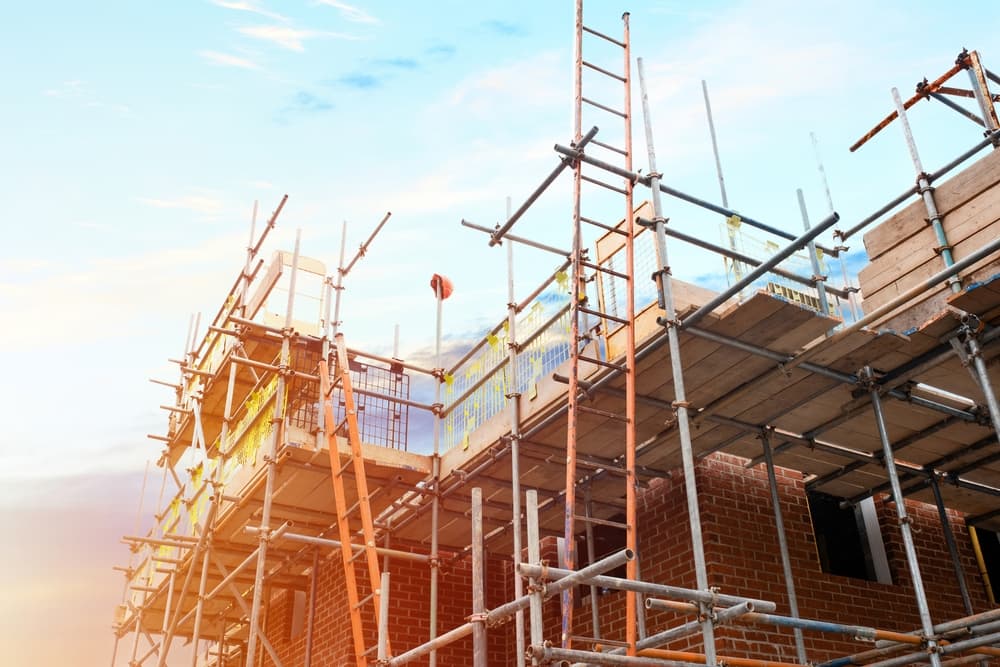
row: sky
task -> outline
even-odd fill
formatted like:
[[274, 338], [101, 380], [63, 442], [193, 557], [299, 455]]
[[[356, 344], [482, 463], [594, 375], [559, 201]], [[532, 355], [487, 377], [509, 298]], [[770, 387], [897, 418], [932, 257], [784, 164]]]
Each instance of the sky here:
[[[503, 219], [508, 196], [517, 206], [557, 162], [552, 145], [571, 141], [572, 3], [213, 0], [78, 3], [57, 1], [9, 6], [0, 29], [0, 57], [6, 64], [0, 113], [6, 166], [0, 176], [3, 240], [0, 244], [0, 334], [9, 380], [0, 387], [0, 517], [6, 530], [0, 553], [0, 650], [5, 665], [110, 664], [112, 612], [121, 595], [121, 575], [110, 569], [129, 560], [117, 537], [134, 531], [146, 464], [159, 450], [145, 434], [163, 432], [170, 391], [147, 378], [174, 379], [192, 313], [213, 314], [242, 265], [254, 202], [259, 201], [258, 227], [286, 193], [290, 196], [268, 248], [290, 248], [298, 228], [305, 254], [336, 266], [344, 220], [351, 253], [388, 210], [392, 218], [347, 280], [342, 327], [350, 345], [386, 353], [400, 324], [403, 358], [426, 354], [434, 336], [433, 272], [451, 276], [457, 290], [445, 307], [445, 335], [454, 344], [475, 339], [502, 317], [507, 300], [505, 253], [459, 223], [464, 218], [490, 227]], [[708, 200], [720, 201], [700, 83], [707, 80], [730, 206], [796, 234], [802, 226], [794, 190], [803, 188], [813, 223], [829, 213], [810, 132], [815, 133], [842, 229], [913, 184], [914, 169], [897, 123], [853, 155], [846, 148], [892, 109], [891, 87], [908, 98], [918, 80], [945, 72], [963, 47], [980, 48], [987, 67], [1000, 4], [986, 1], [966, 3], [960, 13], [941, 2], [646, 1], [589, 1], [586, 24], [619, 35], [622, 10], [631, 10], [633, 55], [645, 60], [658, 165], [667, 184]], [[922, 102], [909, 114], [925, 169], [931, 171], [979, 140], [977, 127], [939, 105]], [[561, 247], [569, 246], [569, 179], [562, 179], [517, 226], [516, 233]], [[716, 287], [722, 270], [718, 261], [672, 245], [674, 276]], [[523, 296], [554, 268], [558, 258], [524, 247], [515, 250], [516, 291]], [[720, 218], [668, 199], [666, 213], [680, 229], [718, 241]], [[637, 88], [635, 94], [636, 167], [648, 171]], [[597, 45], [593, 58], [618, 71], [617, 56]], [[865, 261], [858, 237], [851, 244], [850, 266], [856, 270]], [[614, 137], [613, 119], [597, 117], [603, 137]], [[161, 470], [152, 468], [147, 487], [158, 485]]]

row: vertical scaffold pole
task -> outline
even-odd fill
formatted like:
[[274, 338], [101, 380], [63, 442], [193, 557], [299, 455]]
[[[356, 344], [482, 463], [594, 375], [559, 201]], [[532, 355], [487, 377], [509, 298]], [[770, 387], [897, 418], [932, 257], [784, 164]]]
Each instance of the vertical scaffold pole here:
[[[845, 257], [848, 246], [841, 245], [835, 248], [842, 273], [843, 286], [847, 291], [847, 302], [843, 309], [844, 321], [858, 319], [858, 311], [855, 294], [850, 281]], [[833, 214], [835, 209], [825, 169], [820, 152], [817, 138], [815, 132], [810, 132], [810, 137], [820, 176], [828, 206], [828, 213]], [[849, 312], [850, 318], [846, 317]]]
[[[825, 276], [821, 275], [821, 270], [815, 242], [811, 241], [807, 245], [807, 251], [809, 254], [811, 267], [820, 305], [820, 311], [825, 315], [830, 313], [825, 284]], [[799, 206], [804, 228], [807, 233], [810, 229], [810, 222], [802, 188], [796, 190]]]
[[[704, 103], [717, 175], [723, 208], [729, 208], [728, 198], [723, 173], [709, 94], [706, 80], [701, 80]], [[736, 226], [727, 222], [726, 227], [730, 250], [738, 251], [737, 243]], [[737, 282], [743, 278], [743, 264], [734, 258], [732, 262], [734, 282]]]
[[929, 478], [930, 483], [946, 543], [948, 548], [960, 593], [963, 601], [963, 606], [967, 615], [973, 615], [973, 609], [967, 585], [965, 579], [957, 546], [936, 475], [932, 472]]
[[[939, 213], [933, 194], [933, 189], [926, 174], [923, 169], [916, 145], [898, 89], [892, 88], [891, 92], [895, 103], [898, 116], [917, 176], [918, 191], [924, 202], [929, 221], [935, 233], [939, 246], [940, 254], [946, 268], [955, 264], [951, 246], [948, 242], [946, 234], [942, 224], [942, 217]], [[948, 283], [953, 294], [961, 291], [961, 278], [957, 274], [948, 278]]]
[[[773, 511], [787, 593], [789, 601], [789, 610], [792, 618], [796, 619], [800, 618], [791, 562], [779, 496], [769, 429], [765, 428], [761, 432], [761, 440], [764, 454]], [[807, 665], [807, 659], [802, 630], [799, 626], [793, 629], [798, 663]]]
[[986, 402], [994, 433], [1000, 440], [1000, 404], [990, 380], [988, 371], [981, 344], [978, 339], [978, 332], [970, 331], [966, 342], [968, 349], [968, 357], [974, 369]]
[[[531, 489], [526, 492], [526, 514], [528, 562], [533, 565], [541, 563], [540, 544], [540, 538], [537, 490]], [[532, 647], [542, 647], [544, 639], [543, 614], [543, 598], [542, 587], [539, 581], [531, 578], [529, 585], [530, 598], [529, 603], [530, 639]], [[539, 665], [539, 661], [532, 652], [532, 666]]]
[[[286, 378], [284, 373], [279, 373], [276, 386], [274, 415], [272, 419], [273, 429], [270, 449], [264, 460], [267, 467], [263, 505], [259, 533], [259, 548], [255, 575], [247, 644], [246, 663], [249, 667], [255, 664], [256, 651], [260, 629], [260, 613], [264, 596], [263, 583], [266, 567], [268, 545], [270, 538], [270, 524], [275, 482], [278, 450], [285, 436], [284, 427], [285, 390]], [[297, 230], [289, 284], [288, 296], [279, 365], [281, 369], [289, 368], [291, 361], [290, 342], [292, 331], [293, 312], [299, 256], [301, 230]]]
[[974, 96], [982, 112], [982, 116], [988, 132], [994, 132], [1000, 125], [992, 96], [989, 90], [986, 75], [981, 63], [978, 51], [971, 51], [968, 56], [968, 70]]
[[484, 617], [486, 607], [485, 602], [484, 579], [485, 573], [483, 547], [483, 506], [482, 489], [478, 487], [472, 489], [472, 594], [473, 648], [473, 667], [487, 667], [487, 638]]
[[[513, 535], [513, 582], [515, 599], [523, 596], [523, 581], [518, 572], [518, 566], [522, 561], [522, 534], [520, 468], [520, 405], [519, 378], [517, 370], [518, 356], [518, 348], [516, 328], [517, 304], [515, 296], [513, 241], [507, 240], [508, 290], [508, 360], [507, 369], [508, 375], [507, 396], [509, 416], [511, 424], [510, 444]], [[525, 641], [524, 615], [523, 610], [518, 610], [515, 615], [515, 643], [517, 667], [524, 667], [526, 646]], [[507, 219], [511, 214], [511, 204], [509, 196], [506, 202]]]
[[[438, 615], [439, 546], [438, 538], [440, 503], [440, 438], [442, 401], [441, 397], [443, 377], [441, 354], [443, 306], [443, 279], [436, 279], [434, 283], [436, 302], [435, 370], [438, 375], [435, 389], [433, 431], [432, 481], [433, 487], [431, 519], [430, 587], [429, 632], [429, 641], [433, 642], [437, 637]], [[437, 652], [435, 647], [429, 654], [429, 667], [436, 667]]]
[[[665, 313], [664, 323], [667, 331], [669, 351], [672, 369], [678, 430], [680, 439], [688, 514], [691, 533], [697, 587], [703, 591], [709, 591], [708, 577], [701, 526], [688, 408], [680, 354], [679, 325], [673, 300], [671, 273], [667, 251], [665, 228], [659, 185], [660, 176], [656, 169], [655, 153], [651, 119], [641, 57], [638, 61], [638, 69], [650, 174], [650, 184], [654, 213], [654, 224], [658, 270], [656, 275]], [[716, 652], [714, 628], [705, 604], [700, 603], [703, 613], [702, 627], [706, 665], [713, 667], [716, 663]]]
[[[927, 649], [932, 667], [941, 667], [941, 659], [937, 649], [934, 627], [931, 618], [912, 533], [911, 521], [906, 509], [905, 502], [882, 409], [881, 397], [876, 386], [869, 386], [869, 392], [879, 436], [883, 450], [883, 462], [889, 479], [905, 550], [909, 570], [914, 590], [922, 631], [927, 640]], [[863, 380], [873, 384], [874, 378], [871, 369], [866, 366], [860, 375]]]

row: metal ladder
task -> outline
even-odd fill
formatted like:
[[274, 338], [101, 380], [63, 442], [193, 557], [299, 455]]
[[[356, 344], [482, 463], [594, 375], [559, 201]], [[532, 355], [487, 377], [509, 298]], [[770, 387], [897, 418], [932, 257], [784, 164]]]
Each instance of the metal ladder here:
[[[635, 460], [636, 438], [635, 429], [636, 413], [634, 273], [634, 224], [633, 181], [625, 178], [621, 185], [600, 180], [584, 172], [583, 160], [574, 160], [572, 272], [570, 366], [568, 377], [568, 404], [565, 527], [565, 567], [576, 570], [575, 526], [578, 520], [589, 528], [596, 524], [618, 528], [625, 531], [626, 547], [636, 552], [637, 548], [635, 521], [636, 493]], [[632, 173], [629, 14], [623, 14], [623, 38], [619, 40], [585, 26], [583, 22], [582, 0], [576, 0], [576, 22], [574, 107], [574, 146], [596, 146], [611, 156], [614, 166]], [[588, 414], [619, 423], [623, 430], [624, 450], [615, 459], [621, 462], [626, 484], [626, 520], [621, 523], [593, 518], [588, 507], [584, 515], [577, 514], [577, 430], [579, 417]], [[625, 376], [625, 415], [596, 409], [586, 404], [587, 384], [580, 375], [581, 363], [609, 368]], [[614, 269], [590, 261], [582, 241], [583, 223], [621, 236], [624, 243], [625, 268]], [[625, 204], [623, 229], [583, 214], [581, 206], [585, 190], [593, 187], [620, 194]], [[606, 331], [616, 329], [625, 339], [625, 353], [616, 360], [603, 360], [597, 352], [587, 353], [590, 332], [583, 330], [582, 319], [600, 318]], [[592, 307], [586, 293], [587, 271], [625, 283], [624, 315], [619, 304], [614, 314], [606, 304]], [[623, 105], [620, 109], [582, 95], [585, 69], [624, 85]], [[612, 118], [624, 123], [623, 145], [617, 146], [592, 139], [597, 127], [585, 137], [582, 133], [584, 110]], [[583, 58], [584, 38], [602, 40], [621, 50], [623, 57], [622, 75]], [[635, 592], [626, 592], [626, 633], [627, 655], [635, 656], [637, 636], [637, 598]], [[573, 590], [563, 592], [561, 642], [563, 648], [570, 648], [573, 638]], [[638, 579], [638, 562], [633, 559], [627, 565], [627, 578]], [[596, 614], [594, 614], [594, 636], [599, 637]]]
[[[337, 524], [351, 620], [352, 635], [357, 667], [367, 667], [369, 657], [374, 655], [375, 649], [365, 647], [363, 608], [368, 607], [371, 611], [371, 619], [378, 625], [381, 590], [381, 577], [374, 531], [374, 526], [357, 414], [351, 381], [347, 351], [342, 334], [337, 334], [334, 339], [335, 383], [331, 385], [328, 361], [320, 364], [320, 388], [328, 441], [328, 446], [337, 517]], [[362, 599], [358, 589], [355, 564], [361, 557], [365, 559], [371, 594]], [[341, 388], [345, 415], [341, 423], [335, 422], [331, 394], [336, 386]], [[358, 514], [364, 541], [364, 547], [355, 553], [352, 543], [351, 517]], [[352, 505], [348, 505], [343, 475], [352, 467], [358, 500]], [[341, 464], [336, 435], [345, 429], [350, 447], [350, 458]]]

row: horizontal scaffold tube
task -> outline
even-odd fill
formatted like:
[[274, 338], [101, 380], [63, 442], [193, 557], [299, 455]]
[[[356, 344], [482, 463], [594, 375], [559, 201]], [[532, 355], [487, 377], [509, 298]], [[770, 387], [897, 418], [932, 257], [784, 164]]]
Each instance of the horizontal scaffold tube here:
[[[548, 188], [565, 169], [573, 164], [571, 160], [561, 160], [560, 162], [509, 218], [509, 219], [492, 234], [489, 243], [491, 247], [501, 242], [504, 236], [517, 221]], [[598, 134], [598, 129], [595, 125], [586, 133], [576, 145], [575, 148], [581, 150]]]
[[[308, 544], [340, 549], [342, 544], [340, 541], [294, 533], [284, 533], [283, 538], [289, 540]], [[389, 548], [380, 547], [376, 547], [376, 553], [381, 556], [386, 556], [399, 559], [420, 562], [429, 562], [430, 557], [424, 554], [402, 551]], [[364, 545], [350, 544], [351, 549], [357, 552], [365, 549]]]
[[[650, 595], [657, 595], [684, 600], [692, 600], [708, 604], [735, 605], [750, 602], [757, 610], [774, 611], [777, 605], [773, 602], [667, 585], [608, 576], [598, 575], [587, 581], [603, 588], [615, 590], [629, 590]], [[553, 580], [560, 581], [577, 573], [571, 570], [522, 563], [517, 567], [522, 576], [537, 578], [543, 577]]]
[[[747, 622], [831, 633], [848, 635], [860, 639], [873, 641], [879, 639], [883, 639], [906, 644], [919, 644], [924, 640], [920, 636], [877, 629], [872, 627], [841, 624], [814, 620], [789, 617], [767, 613], [751, 612], [738, 617], [741, 622]], [[648, 609], [655, 609], [676, 611], [676, 606], [674, 602], [649, 598], [645, 601]]]
[[[637, 652], [640, 657], [649, 657], [700, 664], [705, 664], [705, 658], [704, 654], [661, 649], [644, 649]], [[717, 661], [730, 667], [807, 667], [798, 663], [793, 663], [747, 658], [717, 656]]]
[[[588, 581], [597, 575], [620, 566], [633, 559], [636, 555], [630, 549], [624, 549], [581, 569], [562, 579], [547, 586], [544, 593], [545, 597], [550, 597], [580, 583]], [[475, 623], [468, 622], [400, 655], [387, 661], [388, 667], [394, 667], [408, 663], [462, 638], [471, 634]], [[485, 623], [488, 628], [511, 616], [519, 610], [528, 607], [531, 596], [526, 595], [497, 607], [486, 613]]]
[[[792, 234], [743, 215], [731, 209], [716, 205], [675, 189], [659, 182], [659, 191], [674, 197], [728, 217], [736, 216], [743, 223], [787, 240], [793, 240], [797, 238]], [[555, 151], [565, 156], [578, 158], [582, 161], [636, 183], [650, 187], [653, 178], [649, 175], [641, 175], [607, 162], [582, 153], [576, 149], [559, 145], [555, 145]], [[824, 253], [835, 257], [839, 256], [839, 249], [817, 244], [817, 248], [822, 249]]]

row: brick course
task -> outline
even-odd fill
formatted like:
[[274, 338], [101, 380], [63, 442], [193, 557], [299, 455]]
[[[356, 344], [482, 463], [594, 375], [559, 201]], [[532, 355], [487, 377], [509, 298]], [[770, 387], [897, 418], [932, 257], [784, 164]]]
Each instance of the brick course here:
[[[746, 469], [742, 458], [716, 453], [699, 462], [696, 475], [710, 583], [724, 593], [773, 600], [780, 615], [789, 613], [765, 467]], [[893, 583], [884, 584], [822, 573], [816, 548], [802, 474], [778, 468], [779, 492], [793, 566], [800, 613], [804, 617], [905, 632], [920, 626], [893, 504], [883, 495], [875, 499]], [[653, 480], [639, 495], [637, 520], [642, 579], [694, 588], [695, 577], [682, 476], [679, 471], [669, 478]], [[908, 501], [919, 560], [934, 621], [941, 621], [966, 615], [935, 507]], [[320, 563], [315, 616], [313, 666], [353, 665], [350, 624], [339, 554], [335, 553]], [[390, 637], [394, 654], [421, 644], [428, 638], [429, 569], [423, 564], [399, 561], [392, 564]], [[795, 662], [795, 652], [791, 630], [736, 625], [718, 629], [718, 654]], [[471, 610], [471, 574], [468, 559], [452, 563], [441, 571], [439, 597], [439, 634], [464, 623]], [[304, 664], [305, 631], [291, 638], [293, 593], [277, 590], [271, 597], [266, 616], [268, 635], [286, 666]], [[973, 606], [978, 613], [989, 608], [962, 515], [949, 512]], [[513, 598], [510, 558], [505, 554], [490, 554], [487, 565], [487, 606], [491, 608]], [[817, 662], [872, 647], [843, 637], [805, 632], [808, 659]], [[624, 593], [610, 592], [598, 597], [603, 637], [624, 639]], [[489, 630], [490, 665], [514, 665], [513, 621]], [[438, 665], [471, 665], [471, 637], [438, 651]], [[646, 621], [650, 634], [691, 619], [667, 612], [647, 612]], [[574, 611], [576, 635], [593, 636], [589, 601], [581, 600]], [[559, 638], [559, 603], [556, 599], [546, 602], [546, 638]], [[700, 633], [669, 645], [673, 649], [701, 651]], [[550, 538], [543, 543], [543, 558], [555, 563], [555, 540]], [[367, 627], [367, 644], [375, 644], [374, 631]], [[359, 579], [363, 596], [368, 586]], [[426, 658], [412, 664], [427, 665]]]

